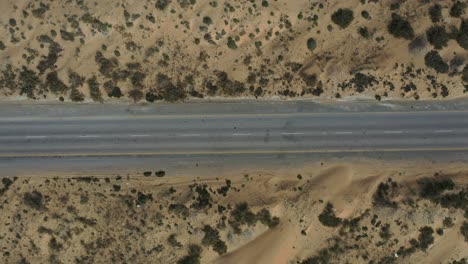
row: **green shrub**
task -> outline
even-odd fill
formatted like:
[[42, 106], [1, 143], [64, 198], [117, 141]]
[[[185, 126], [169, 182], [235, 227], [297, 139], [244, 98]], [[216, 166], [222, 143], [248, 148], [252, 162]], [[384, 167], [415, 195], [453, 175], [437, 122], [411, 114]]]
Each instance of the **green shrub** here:
[[203, 17], [203, 23], [207, 25], [211, 25], [213, 23], [212, 19], [208, 16], [204, 16], [206, 17]]
[[196, 2], [196, 0], [177, 0], [179, 4], [182, 8], [186, 8], [190, 6], [190, 5], [194, 5]]
[[162, 170], [157, 170], [159, 171], [155, 171], [155, 176], [158, 177], [164, 177], [166, 174], [166, 172]]
[[400, 3], [396, 2], [392, 3], [391, 2], [390, 9], [390, 10], [395, 11], [393, 10], [398, 10], [400, 7]]
[[463, 209], [468, 210], [468, 191], [462, 190], [456, 193], [448, 193], [440, 196], [435, 202], [439, 202], [442, 207], [446, 208], [450, 208]]
[[55, 94], [61, 94], [67, 91], [68, 91], [69, 87], [62, 82], [58, 77], [58, 75], [56, 71], [54, 71], [49, 73], [48, 73], [46, 77], [46, 83], [45, 83], [49, 90]]
[[166, 9], [166, 8], [171, 2], [171, 0], [157, 0], [156, 3], [156, 8], [160, 10], [162, 10]]
[[195, 200], [191, 207], [192, 207], [199, 210], [202, 209], [211, 208], [212, 205], [211, 202], [212, 201], [210, 193], [208, 192], [207, 185], [195, 185], [194, 191], [198, 194]]
[[160, 95], [156, 94], [152, 92], [147, 92], [145, 96], [145, 100], [148, 102], [153, 102], [157, 100], [163, 100], [163, 97]]
[[188, 249], [188, 254], [177, 261], [177, 264], [199, 264], [202, 251], [202, 249], [201, 247], [197, 245], [191, 244]]
[[249, 226], [254, 226], [257, 220], [256, 216], [250, 209], [248, 204], [244, 202], [242, 203], [236, 204], [235, 208], [231, 211], [230, 218], [228, 222], [233, 229], [234, 233], [238, 234], [242, 231], [240, 227], [245, 224]]
[[432, 22], [435, 23], [440, 21], [442, 16], [441, 9], [442, 11], [442, 9], [441, 5], [437, 4], [435, 4], [429, 8], [429, 14]]
[[467, 83], [468, 83], [468, 64], [466, 65], [465, 66], [462, 72], [462, 80]]
[[232, 96], [240, 95], [242, 93], [246, 90], [244, 84], [238, 81], [233, 81], [229, 79], [227, 73], [222, 71], [216, 73], [218, 80], [217, 85], [225, 95]]
[[465, 242], [467, 242], [468, 244], [468, 223], [466, 220], [461, 227], [460, 229], [460, 233], [463, 235]]
[[14, 18], [10, 18], [9, 21], [9, 25], [12, 27], [16, 27], [17, 23], [15, 19]]
[[23, 66], [23, 68], [19, 75], [19, 79], [20, 95], [25, 94], [30, 98], [35, 98], [35, 93], [36, 89], [41, 83], [40, 79], [39, 78], [34, 71], [32, 71]]
[[444, 228], [448, 228], [453, 227], [454, 224], [452, 218], [450, 217], [445, 217], [443, 221], [443, 224]]
[[97, 80], [96, 76], [94, 76], [87, 80], [88, 87], [90, 92], [90, 96], [92, 100], [99, 102], [102, 102], [103, 100], [101, 92], [99, 88], [99, 84]]
[[89, 13], [85, 13], [82, 17], [81, 15], [81, 21], [82, 21], [87, 24], [90, 24], [92, 28], [93, 34], [96, 30], [104, 34], [107, 34], [109, 30], [112, 26], [111, 24], [103, 22], [98, 19], [94, 17]]
[[317, 46], [316, 40], [312, 38], [309, 38], [307, 41], [307, 48], [311, 51], [315, 50], [315, 49]]
[[208, 225], [205, 225], [203, 228], [204, 236], [202, 240], [202, 244], [206, 246], [212, 246], [213, 250], [217, 252], [220, 255], [224, 255], [227, 251], [227, 246], [225, 242], [220, 239], [219, 232], [215, 229]]
[[137, 193], [137, 197], [136, 204], [139, 205], [144, 205], [146, 202], [154, 200], [153, 199], [153, 198], [151, 194], [145, 194], [141, 192], [139, 192]]
[[3, 71], [1, 72], [2, 76], [0, 76], [0, 89], [4, 88], [4, 87], [9, 89], [12, 91], [16, 90], [17, 86], [16, 82], [16, 78], [17, 74], [16, 74], [14, 69], [12, 65], [11, 64], [7, 64]]
[[182, 247], [182, 244], [178, 241], [177, 240], [175, 234], [171, 234], [168, 238], [167, 240], [170, 246], [171, 245], [173, 247], [178, 248]]
[[460, 17], [464, 14], [466, 6], [466, 3], [462, 2], [461, 2], [457, 0], [452, 6], [450, 10], [450, 15], [453, 17]]
[[420, 232], [418, 239], [419, 244], [418, 245], [419, 248], [424, 251], [432, 244], [433, 244], [434, 240], [433, 234], [434, 232], [432, 228], [428, 226], [425, 226], [419, 230]]
[[370, 34], [367, 28], [368, 27], [360, 27], [358, 31], [360, 35], [366, 39], [369, 39], [370, 38]]
[[5, 44], [1, 41], [0, 42], [0, 50], [5, 50], [6, 48]]
[[438, 72], [439, 73], [447, 73], [449, 69], [448, 64], [443, 61], [443, 60], [437, 51], [434, 50], [429, 52], [425, 55], [425, 62], [426, 66], [432, 68]]
[[98, 62], [99, 68], [99, 72], [103, 75], [109, 78], [112, 77], [113, 73], [118, 67], [118, 63], [117, 59], [109, 59], [105, 58], [101, 51], [97, 51], [95, 55], [95, 60], [97, 64]]
[[364, 10], [361, 12], [361, 16], [366, 19], [369, 20], [371, 19], [369, 18], [371, 18], [369, 13], [367, 12], [369, 11]]
[[373, 204], [379, 206], [383, 206], [396, 208], [397, 204], [393, 201], [392, 200], [392, 195], [396, 190], [398, 186], [396, 182], [392, 182], [390, 179], [388, 182], [383, 182], [379, 184], [377, 189], [373, 196]]
[[342, 219], [335, 216], [333, 205], [331, 203], [327, 203], [327, 204], [322, 212], [318, 217], [319, 221], [325, 226], [330, 227], [336, 227], [340, 225], [342, 221]]
[[177, 85], [177, 86], [173, 84], [171, 79], [166, 75], [162, 74], [158, 74], [157, 77], [157, 87], [161, 95], [166, 101], [173, 102], [179, 101], [185, 99], [187, 95], [186, 92], [182, 86], [183, 85]]
[[189, 210], [185, 205], [181, 204], [170, 204], [168, 208], [168, 211], [171, 213], [173, 213], [181, 217], [188, 217], [190, 213], [189, 214]]
[[49, 52], [47, 56], [43, 57], [43, 59], [38, 63], [37, 68], [39, 70], [40, 74], [42, 74], [48, 69], [54, 69], [55, 64], [57, 61], [59, 56], [63, 49], [62, 48], [58, 43], [54, 42], [52, 42], [49, 46]]
[[141, 90], [137, 89], [133, 89], [129, 91], [128, 95], [135, 103], [139, 101], [143, 98], [143, 92]]
[[433, 45], [435, 49], [442, 49], [443, 47], [447, 46], [447, 42], [450, 40], [449, 35], [446, 31], [444, 26], [432, 26], [426, 31], [426, 35], [429, 42]]
[[84, 94], [80, 92], [80, 91], [75, 88], [72, 88], [72, 90], [70, 94], [70, 100], [72, 100], [74, 102], [80, 102], [84, 101]]
[[145, 77], [146, 79], [146, 74], [142, 72], [138, 71], [134, 71], [136, 72], [133, 72], [130, 78], [131, 84], [135, 87], [142, 88], [144, 86], [143, 84]]
[[343, 29], [349, 26], [352, 21], [354, 20], [353, 11], [349, 9], [341, 9], [341, 8], [339, 9], [333, 13], [331, 18], [333, 22], [339, 26]]
[[72, 32], [68, 32], [64, 30], [60, 30], [61, 38], [66, 41], [74, 41], [75, 39], [75, 37], [73, 33]]
[[456, 39], [459, 45], [466, 50], [468, 49], [468, 19], [466, 19], [461, 21], [460, 28], [457, 35], [456, 34]]
[[397, 38], [402, 38], [410, 40], [410, 39], [414, 38], [414, 31], [410, 23], [394, 12], [392, 15], [392, 19], [388, 25], [388, 32], [392, 35]]
[[431, 199], [438, 198], [444, 191], [448, 190], [452, 190], [455, 186], [454, 182], [449, 178], [430, 178], [426, 177], [419, 180], [417, 182], [420, 188], [420, 195], [422, 198]]
[[123, 95], [120, 88], [116, 86], [113, 86], [111, 90], [108, 94], [109, 97], [113, 97], [118, 98], [122, 97]]
[[33, 192], [28, 192], [23, 195], [23, 203], [24, 203], [32, 208], [37, 210], [41, 210], [45, 208], [43, 195], [40, 192], [36, 191], [31, 191]]
[[227, 46], [231, 49], [237, 49], [238, 47], [236, 43], [232, 37], [228, 37], [227, 44]]
[[276, 227], [279, 223], [279, 218], [277, 217], [272, 217], [270, 211], [264, 208], [258, 212], [256, 216], [259, 221], [270, 228], [272, 228]]
[[69, 71], [68, 75], [71, 88], [76, 88], [81, 87], [84, 83], [86, 78], [81, 76], [75, 72], [71, 71]]
[[45, 5], [41, 3], [41, 6], [39, 8], [32, 10], [32, 15], [37, 18], [42, 18], [40, 19], [44, 18], [44, 15], [48, 9], [48, 6]]

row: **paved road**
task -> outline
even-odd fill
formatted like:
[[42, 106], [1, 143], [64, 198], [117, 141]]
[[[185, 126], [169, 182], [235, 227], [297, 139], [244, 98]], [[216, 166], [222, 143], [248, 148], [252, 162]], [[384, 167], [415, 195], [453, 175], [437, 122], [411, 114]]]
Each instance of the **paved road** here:
[[[304, 103], [254, 104], [238, 104], [238, 111], [235, 104], [168, 105], [155, 107], [147, 106], [126, 108], [118, 105], [69, 105], [19, 106], [0, 105], [0, 176], [42, 174], [41, 171], [57, 175], [86, 173], [107, 174], [116, 171], [120, 173], [131, 173], [155, 169], [186, 172], [222, 171], [228, 168], [255, 168], [276, 166], [294, 168], [313, 161], [345, 157], [346, 159], [363, 156], [382, 159], [395, 158], [402, 159], [427, 158], [433, 161], [468, 161], [468, 109], [445, 111], [412, 111], [412, 107], [404, 110], [385, 112], [348, 111], [349, 107], [331, 112], [322, 112], [317, 110], [328, 108]], [[402, 106], [392, 104], [391, 109]]]
[[37, 118], [0, 118], [0, 158], [19, 157], [83, 156], [177, 155], [242, 154], [294, 153], [349, 152], [389, 151], [396, 152], [421, 151], [434, 152], [439, 151], [468, 150], [468, 112], [426, 112], [398, 113], [312, 113], [249, 115], [167, 115], [136, 116], [121, 118], [113, 116], [105, 117]]

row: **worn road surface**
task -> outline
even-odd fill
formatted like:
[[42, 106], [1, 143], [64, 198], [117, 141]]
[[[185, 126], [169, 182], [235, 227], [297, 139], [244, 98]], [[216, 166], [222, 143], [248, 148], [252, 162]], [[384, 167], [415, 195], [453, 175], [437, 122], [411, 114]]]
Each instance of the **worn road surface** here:
[[0, 169], [3, 174], [21, 174], [30, 171], [58, 168], [75, 170], [79, 168], [91, 171], [99, 166], [101, 170], [111, 166], [136, 169], [147, 164], [135, 163], [140, 158], [149, 162], [159, 162], [158, 166], [173, 166], [170, 162], [180, 164], [194, 164], [198, 161], [234, 163], [241, 167], [243, 163], [255, 163], [257, 158], [263, 162], [284, 160], [292, 156], [300, 156], [302, 160], [319, 155], [337, 156], [342, 155], [366, 155], [371, 156], [375, 153], [394, 153], [394, 155], [444, 156], [468, 154], [468, 111], [450, 111], [338, 112], [332, 113], [302, 112], [276, 113], [244, 113], [146, 114], [116, 115], [112, 114], [48, 116], [35, 115], [21, 116], [0, 116]]

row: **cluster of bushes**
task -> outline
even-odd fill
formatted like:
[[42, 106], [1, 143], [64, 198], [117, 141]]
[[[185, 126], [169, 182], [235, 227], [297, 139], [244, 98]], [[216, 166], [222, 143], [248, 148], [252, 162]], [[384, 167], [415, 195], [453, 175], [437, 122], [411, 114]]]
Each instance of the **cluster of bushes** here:
[[441, 5], [437, 4], [435, 4], [429, 8], [429, 14], [432, 22], [435, 23], [440, 21], [442, 17], [442, 9]]
[[390, 177], [387, 182], [383, 182], [379, 184], [377, 189], [373, 196], [373, 204], [379, 206], [393, 207], [393, 208], [397, 207], [397, 203], [391, 200], [392, 196], [398, 188], [398, 183], [394, 182]]
[[57, 43], [52, 41], [49, 45], [48, 54], [47, 56], [43, 57], [43, 59], [38, 63], [37, 68], [39, 70], [40, 74], [43, 74], [47, 69], [51, 69], [54, 70], [55, 66], [55, 64], [59, 58], [60, 54], [63, 50], [61, 46]]
[[202, 209], [211, 208], [212, 206], [212, 199], [210, 194], [207, 188], [209, 187], [206, 184], [202, 185], [195, 184], [190, 186], [191, 190], [196, 192], [197, 194], [197, 198], [196, 196], [195, 201], [191, 206], [191, 207], [199, 210]]
[[20, 89], [20, 93], [21, 95], [25, 94], [30, 98], [35, 99], [35, 93], [37, 89], [36, 89], [41, 83], [41, 81], [34, 71], [30, 70], [24, 66], [19, 74], [19, 80], [18, 85]]
[[410, 247], [406, 248], [401, 246], [397, 252], [397, 254], [401, 257], [407, 257], [416, 252], [417, 249], [424, 251], [428, 249], [430, 245], [434, 244], [434, 239], [433, 235], [434, 231], [432, 227], [426, 226], [419, 229], [419, 234], [418, 239], [411, 239], [410, 242]]
[[435, 72], [442, 73], [447, 73], [449, 69], [448, 65], [442, 58], [436, 50], [434, 50], [429, 52], [425, 55], [425, 65], [428, 67], [432, 68], [437, 71]]
[[112, 26], [111, 24], [104, 22], [101, 21], [95, 17], [94, 17], [89, 13], [87, 13], [82, 16], [81, 17], [81, 21], [82, 21], [87, 24], [91, 25], [92, 31], [94, 33], [97, 31], [106, 35]]
[[58, 75], [56, 71], [55, 71], [48, 73], [46, 77], [46, 81], [45, 84], [49, 91], [53, 92], [55, 94], [62, 94], [68, 91], [69, 89], [69, 87], [62, 81], [58, 78]]
[[366, 88], [371, 87], [375, 84], [379, 84], [377, 80], [374, 76], [370, 75], [362, 74], [364, 73], [357, 72], [351, 80], [347, 83], [343, 83], [338, 85], [343, 91], [347, 88], [354, 87], [356, 91], [360, 93], [364, 92]]
[[234, 209], [231, 212], [230, 217], [228, 221], [229, 225], [233, 228], [234, 233], [239, 234], [242, 232], [241, 226], [245, 225], [249, 226], [253, 226], [259, 221], [264, 224], [271, 228], [276, 227], [279, 223], [279, 217], [272, 217], [268, 210], [264, 209], [260, 211], [260, 212], [256, 214], [251, 211], [249, 205], [244, 202], [236, 205]]
[[450, 38], [448, 33], [446, 31], [444, 26], [432, 26], [426, 31], [426, 35], [429, 42], [433, 45], [435, 49], [441, 49], [446, 46]]
[[444, 177], [438, 178], [434, 178], [436, 177], [430, 178], [426, 177], [417, 181], [418, 184], [420, 188], [420, 192], [419, 193], [422, 198], [429, 199], [436, 199], [445, 191], [449, 190], [453, 190], [455, 186], [455, 183], [449, 178]]
[[202, 251], [202, 248], [199, 246], [194, 244], [190, 244], [188, 248], [188, 254], [177, 261], [177, 264], [199, 264], [200, 262], [201, 255]]
[[171, 102], [179, 101], [185, 99], [187, 95], [185, 90], [184, 89], [181, 84], [175, 85], [173, 84], [171, 79], [166, 75], [160, 73], [160, 74], [157, 75], [157, 87], [159, 92], [164, 100]]
[[220, 71], [216, 73], [217, 79], [217, 86], [223, 93], [224, 94], [230, 96], [236, 96], [242, 94], [246, 89], [243, 83], [238, 81], [234, 81], [229, 79], [227, 73], [223, 71]]
[[215, 252], [216, 252], [220, 255], [226, 254], [227, 250], [227, 246], [225, 242], [221, 240], [218, 230], [215, 229], [208, 225], [205, 225], [203, 228], [204, 236], [202, 240], [202, 244], [205, 246], [211, 246]]
[[92, 76], [91, 78], [87, 80], [88, 87], [90, 92], [90, 96], [92, 100], [99, 102], [103, 102], [102, 94], [99, 87], [100, 84], [99, 83], [97, 80], [96, 76]]
[[342, 219], [335, 216], [334, 208], [332, 204], [331, 203], [327, 203], [321, 214], [319, 214], [318, 218], [321, 223], [325, 226], [330, 227], [335, 227], [339, 226], [342, 222]]
[[331, 245], [329, 247], [321, 249], [317, 254], [306, 259], [300, 262], [302, 264], [320, 264], [333, 263], [333, 257], [337, 255], [345, 252], [345, 248], [340, 245], [344, 244], [341, 242], [339, 238], [334, 238]]
[[170, 245], [175, 248], [179, 248], [183, 246], [182, 245], [179, 241], [178, 242], [176, 237], [175, 234], [171, 234], [168, 238], [167, 241], [169, 244]]
[[456, 0], [450, 9], [450, 15], [453, 17], [460, 17], [465, 13], [466, 5], [467, 5], [466, 2], [463, 1], [463, 2]]
[[82, 86], [85, 82], [85, 77], [81, 76], [77, 73], [72, 71], [69, 71], [68, 73], [69, 83], [70, 81], [70, 86], [72, 89], [76, 89]]

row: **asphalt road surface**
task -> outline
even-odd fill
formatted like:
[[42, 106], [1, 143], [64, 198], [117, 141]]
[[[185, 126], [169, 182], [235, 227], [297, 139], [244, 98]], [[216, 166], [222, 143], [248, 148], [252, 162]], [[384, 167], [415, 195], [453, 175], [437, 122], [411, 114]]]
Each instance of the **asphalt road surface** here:
[[[48, 167], [46, 158], [72, 158], [77, 162], [86, 160], [90, 164], [100, 159], [119, 157], [122, 163], [122, 157], [158, 157], [162, 159], [171, 157], [178, 162], [194, 160], [202, 155], [205, 159], [234, 156], [249, 157], [243, 162], [254, 162], [256, 156], [299, 154], [304, 156], [317, 154], [340, 155], [348, 153], [442, 153], [446, 156], [456, 152], [468, 153], [468, 111], [422, 111], [420, 112], [362, 112], [340, 113], [306, 113], [233, 114], [133, 115], [124, 116], [110, 115], [106, 116], [32, 117], [0, 117], [0, 169], [31, 164], [41, 164], [44, 168]], [[81, 167], [88, 166], [85, 162]]]

